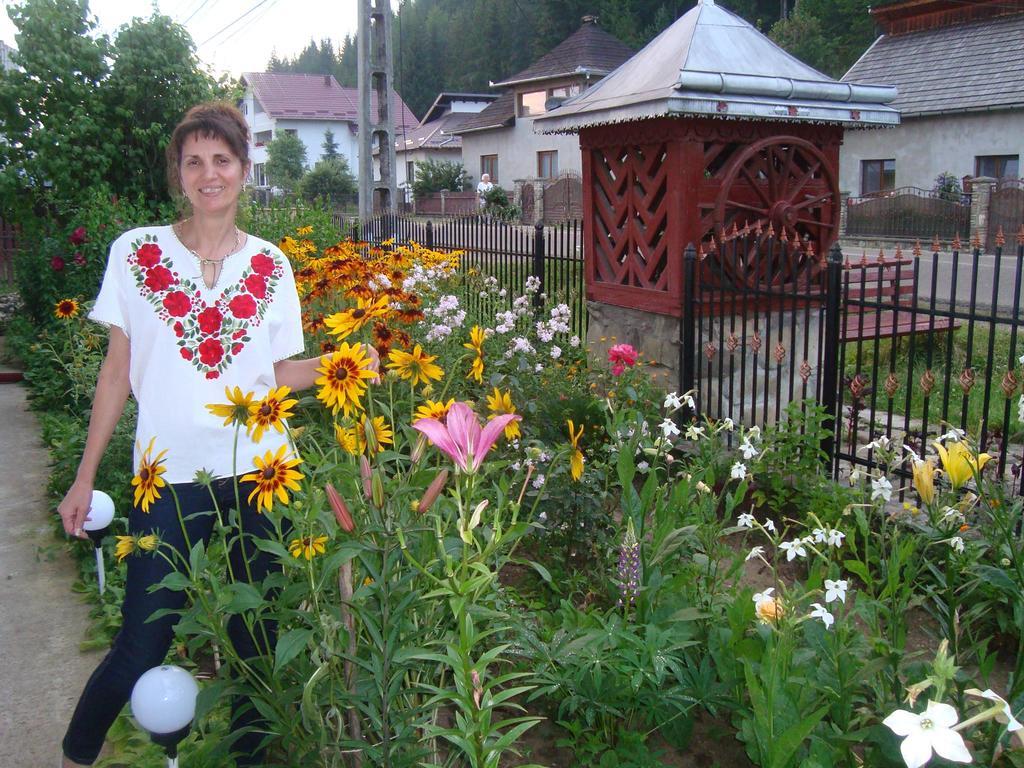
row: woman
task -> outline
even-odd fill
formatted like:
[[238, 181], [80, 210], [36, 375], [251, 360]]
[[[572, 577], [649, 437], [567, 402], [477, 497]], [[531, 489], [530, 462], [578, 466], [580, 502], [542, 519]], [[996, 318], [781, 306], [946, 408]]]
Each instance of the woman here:
[[[127, 232], [113, 243], [102, 286], [90, 318], [110, 327], [109, 349], [99, 374], [86, 444], [75, 481], [58, 508], [66, 533], [82, 538], [97, 467], [131, 391], [139, 404], [135, 454], [136, 504], [128, 516], [131, 535], [156, 534], [162, 545], [186, 554], [197, 540], [209, 541], [215, 515], [199, 513], [213, 509], [212, 495], [221, 511], [236, 508], [235, 477], [253, 469], [253, 458], [286, 446], [286, 436], [270, 429], [255, 442], [243, 432], [236, 441], [235, 429], [205, 407], [224, 400], [225, 387], [262, 395], [277, 386], [303, 389], [313, 384], [319, 359], [289, 360], [304, 349], [299, 303], [289, 262], [275, 246], [238, 230], [235, 224], [239, 197], [249, 170], [247, 125], [233, 106], [209, 102], [192, 108], [174, 131], [167, 150], [168, 176], [172, 192], [186, 197], [192, 216], [171, 226], [145, 227]], [[182, 609], [185, 593], [150, 589], [172, 569], [166, 558], [145, 553], [128, 559], [122, 628], [108, 654], [87, 683], [63, 742], [64, 766], [89, 765], [96, 759], [107, 732], [143, 672], [162, 663], [173, 638], [174, 614], [147, 621], [157, 609]], [[273, 569], [273, 559], [247, 539], [272, 535], [272, 527], [248, 499], [248, 487], [242, 485], [237, 520], [246, 537], [233, 536], [229, 560], [233, 577], [258, 583]], [[248, 700], [233, 701], [233, 730], [242, 732], [232, 746], [240, 765], [258, 764], [264, 734]], [[267, 625], [248, 632], [241, 617], [234, 615], [227, 625], [235, 649], [242, 659], [270, 651], [275, 629]], [[215, 478], [211, 488], [193, 482], [199, 469]], [[156, 487], [160, 472], [173, 489]], [[175, 500], [185, 521], [183, 532]]]

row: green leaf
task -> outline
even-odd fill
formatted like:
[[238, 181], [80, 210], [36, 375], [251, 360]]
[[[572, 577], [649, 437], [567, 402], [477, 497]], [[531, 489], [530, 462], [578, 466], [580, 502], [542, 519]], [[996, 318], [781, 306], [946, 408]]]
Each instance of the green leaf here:
[[983, 565], [977, 565], [975, 569], [980, 578], [999, 589], [1006, 591], [1011, 596], [1020, 600], [1021, 594], [1020, 586], [1015, 583], [1005, 570], [993, 566]]
[[312, 634], [312, 630], [307, 628], [296, 628], [288, 631], [278, 639], [275, 654], [275, 673], [279, 672], [284, 666], [298, 655], [306, 646]]
[[788, 768], [791, 764], [792, 757], [828, 711], [830, 706], [826, 705], [805, 718], [786, 729], [782, 734], [772, 741], [770, 748], [770, 762], [768, 768]]
[[243, 582], [236, 582], [227, 586], [227, 590], [232, 597], [225, 608], [225, 610], [231, 613], [240, 613], [261, 607], [265, 602], [264, 598], [256, 588], [251, 584]]

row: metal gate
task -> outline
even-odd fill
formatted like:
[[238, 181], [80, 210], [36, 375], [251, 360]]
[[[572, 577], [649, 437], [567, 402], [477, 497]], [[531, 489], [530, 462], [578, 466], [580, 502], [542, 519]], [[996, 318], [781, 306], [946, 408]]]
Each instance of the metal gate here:
[[986, 245], [988, 251], [993, 252], [997, 246], [996, 239], [1001, 229], [1007, 240], [1012, 240], [1013, 236], [1024, 227], [1024, 179], [1001, 179], [993, 189], [991, 195], [989, 203], [989, 220], [988, 237]]
[[566, 173], [545, 187], [543, 191], [543, 220], [545, 224], [554, 224], [583, 218], [582, 205], [582, 184], [581, 177], [577, 174]]

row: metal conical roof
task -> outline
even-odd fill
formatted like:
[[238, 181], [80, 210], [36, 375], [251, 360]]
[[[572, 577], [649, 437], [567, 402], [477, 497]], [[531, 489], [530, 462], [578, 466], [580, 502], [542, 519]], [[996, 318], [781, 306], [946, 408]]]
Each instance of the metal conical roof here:
[[535, 131], [546, 133], [574, 132], [586, 127], [667, 116], [710, 116], [731, 119], [754, 119], [846, 124], [856, 126], [899, 124], [899, 111], [884, 105], [897, 96], [894, 87], [839, 82], [823, 74], [787, 53], [742, 18], [715, 4], [714, 0], [702, 0], [630, 59], [591, 88], [534, 121]]

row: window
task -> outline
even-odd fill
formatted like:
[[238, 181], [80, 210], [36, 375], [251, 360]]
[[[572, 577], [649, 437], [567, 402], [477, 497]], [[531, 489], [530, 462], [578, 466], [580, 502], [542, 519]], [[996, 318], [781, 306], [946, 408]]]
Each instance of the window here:
[[865, 195], [893, 189], [895, 188], [895, 159], [884, 159], [882, 160], [865, 160], [861, 162], [862, 169], [861, 194]]
[[491, 183], [498, 184], [498, 157], [495, 153], [494, 155], [482, 155], [480, 158], [480, 171], [481, 179], [484, 174], [489, 174]]
[[293, 136], [297, 136], [297, 129], [293, 129], [289, 128], [288, 129], [284, 129], [284, 132], [288, 134]]
[[565, 99], [576, 95], [580, 93], [581, 89], [580, 84], [576, 83], [568, 85], [552, 88], [548, 90], [548, 96], [551, 98], [560, 98]]
[[534, 91], [517, 94], [517, 115], [520, 117], [527, 117], [541, 115], [545, 112], [546, 91]]
[[273, 132], [270, 130], [257, 132], [253, 135], [255, 146], [262, 146], [270, 142], [273, 137]]
[[259, 187], [267, 187], [267, 181], [264, 163], [258, 163], [253, 165], [252, 177], [254, 186]]
[[556, 177], [558, 173], [558, 155], [557, 151], [541, 151], [537, 153], [537, 176], [543, 179]]
[[999, 179], [1010, 178], [1017, 178], [1019, 174], [1019, 155], [1001, 155], [997, 156], [976, 156], [976, 176], [985, 176]]
[[406, 161], [406, 180], [408, 184], [412, 184], [415, 180], [415, 161]]

